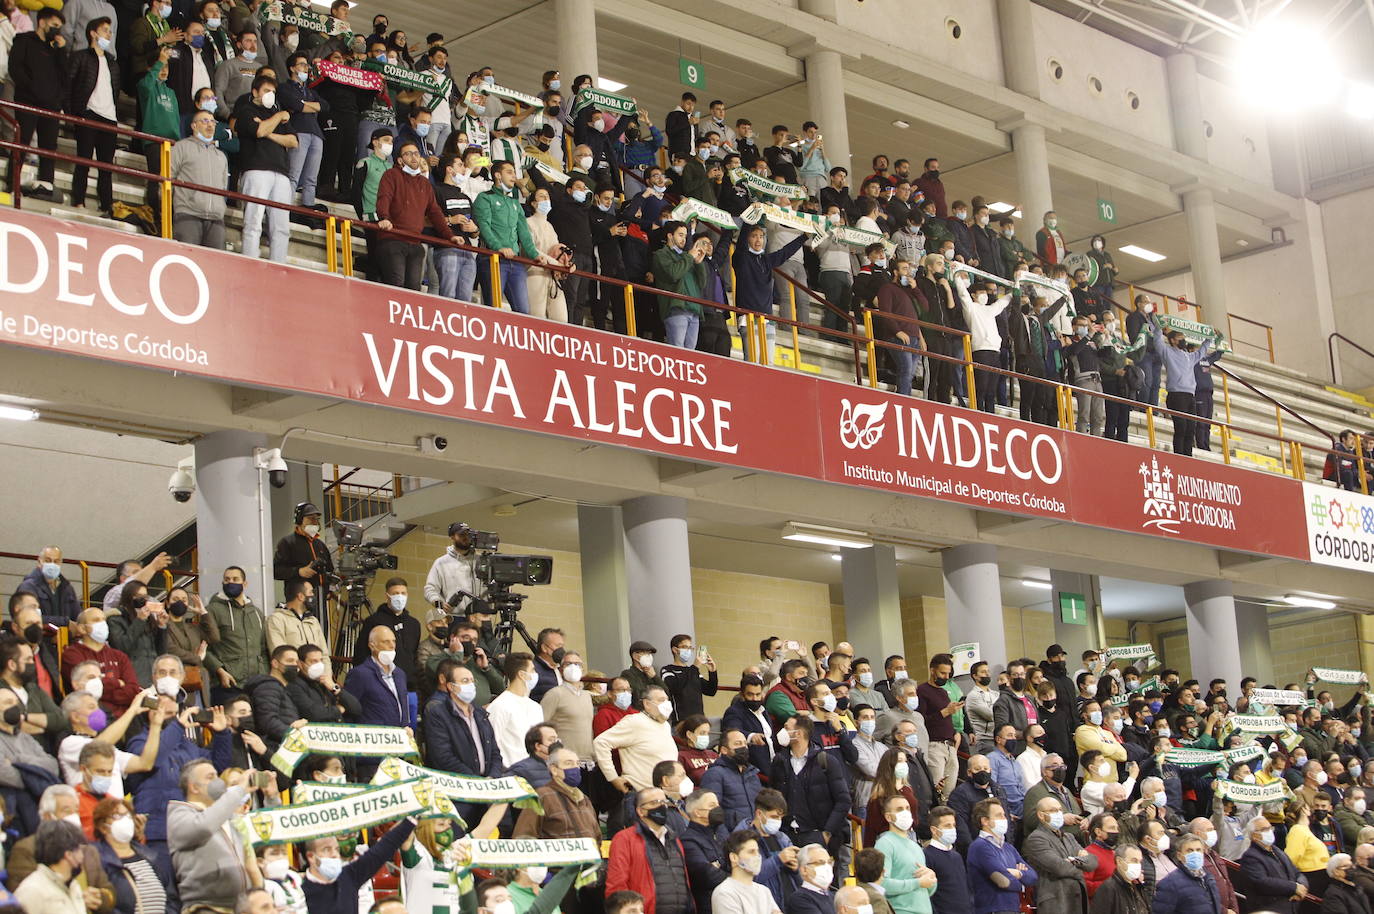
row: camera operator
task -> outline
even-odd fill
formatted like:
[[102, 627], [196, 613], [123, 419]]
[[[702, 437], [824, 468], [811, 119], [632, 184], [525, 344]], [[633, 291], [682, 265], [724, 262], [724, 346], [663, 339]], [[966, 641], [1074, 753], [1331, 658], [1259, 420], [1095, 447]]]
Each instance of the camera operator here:
[[[453, 522], [448, 529], [448, 534], [452, 542], [445, 552], [435, 559], [428, 574], [424, 590], [426, 601], [432, 605], [437, 603], [449, 605], [450, 599], [461, 592], [480, 595], [481, 591], [476, 575], [477, 552], [473, 545], [472, 530], [464, 522]], [[459, 608], [459, 604], [452, 604], [454, 608]]]
[[406, 675], [407, 683], [418, 684], [416, 661], [421, 639], [421, 627], [417, 619], [406, 612], [408, 601], [408, 587], [404, 578], [392, 577], [385, 582], [387, 601], [376, 609], [373, 614], [362, 621], [357, 638], [357, 647], [354, 660], [355, 665], [363, 665], [371, 654], [368, 644], [370, 632], [377, 627], [386, 627], [395, 633], [395, 663]]
[[315, 585], [313, 599], [307, 603], [306, 611], [320, 619], [324, 619], [324, 602], [327, 592], [327, 577], [334, 572], [334, 565], [328, 549], [319, 538], [321, 527], [321, 510], [309, 501], [296, 504], [294, 530], [277, 542], [274, 554], [274, 578], [285, 583], [307, 580]]

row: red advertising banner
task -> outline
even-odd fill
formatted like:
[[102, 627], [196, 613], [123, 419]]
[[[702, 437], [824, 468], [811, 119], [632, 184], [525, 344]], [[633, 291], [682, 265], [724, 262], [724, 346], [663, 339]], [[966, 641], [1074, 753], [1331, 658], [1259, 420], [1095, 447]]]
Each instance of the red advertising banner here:
[[1302, 483], [1290, 477], [1230, 466], [1085, 435], [1071, 435], [1074, 478], [1081, 481], [1081, 497], [1075, 498], [1075, 522], [1261, 554], [1308, 559]]
[[7, 209], [0, 216], [0, 341], [223, 379], [642, 449], [680, 458], [807, 476], [814, 476], [821, 456], [815, 431], [816, 387], [809, 379], [696, 352], [388, 287], [152, 238], [136, 237]]
[[993, 510], [1074, 520], [1068, 462], [1070, 432], [857, 386], [824, 383], [819, 397], [824, 479], [836, 482], [953, 501]]
[[[6, 209], [0, 211], [0, 342], [206, 376], [231, 382], [319, 395], [638, 449], [695, 461], [754, 469], [1263, 554], [1309, 559], [1302, 485], [1294, 479], [1221, 465], [907, 397], [355, 280]], [[302, 365], [301, 353], [325, 354]]]

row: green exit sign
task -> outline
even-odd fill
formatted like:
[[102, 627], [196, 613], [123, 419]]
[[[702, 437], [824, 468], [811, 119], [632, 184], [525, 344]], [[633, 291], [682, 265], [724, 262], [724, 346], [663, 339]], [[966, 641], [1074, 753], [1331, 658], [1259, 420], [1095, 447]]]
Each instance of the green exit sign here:
[[1060, 618], [1063, 623], [1075, 625], [1086, 625], [1088, 620], [1087, 616], [1086, 597], [1081, 594], [1065, 592], [1059, 592], [1059, 598]]
[[1097, 208], [1100, 221], [1111, 224], [1115, 224], [1117, 220], [1114, 204], [1109, 200], [1097, 198]]
[[682, 84], [690, 88], [701, 90], [706, 89], [706, 75], [702, 64], [685, 58], [679, 58], [679, 77]]

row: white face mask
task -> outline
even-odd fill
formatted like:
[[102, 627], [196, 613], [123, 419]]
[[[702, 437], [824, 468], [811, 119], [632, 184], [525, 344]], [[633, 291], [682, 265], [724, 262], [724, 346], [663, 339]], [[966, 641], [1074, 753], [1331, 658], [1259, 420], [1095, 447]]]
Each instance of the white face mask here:
[[536, 884], [542, 884], [547, 877], [548, 872], [548, 868], [544, 866], [526, 867], [526, 874], [529, 879]]
[[1142, 863], [1136, 862], [1126, 864], [1124, 875], [1127, 880], [1131, 882], [1136, 882], [1140, 880], [1142, 876]]
[[820, 887], [829, 887], [833, 879], [833, 864], [824, 864], [815, 867], [810, 881], [814, 885]]
[[[320, 527], [316, 524], [311, 524], [307, 525], [304, 525], [302, 529], [307, 536], [316, 537], [319, 533]], [[264, 106], [271, 107], [272, 105], [267, 102], [267, 94], [263, 94]]]
[[1111, 765], [1107, 762], [1102, 762], [1096, 767], [1096, 771], [1099, 777], [1106, 777], [1110, 775], [1111, 771]]
[[103, 695], [103, 682], [98, 676], [89, 680], [85, 683], [84, 690], [87, 694], [99, 701]]
[[1367, 809], [1367, 802], [1363, 799], [1359, 799], [1353, 802], [1353, 811], [1359, 816], [1363, 816]]
[[315, 680], [321, 679], [325, 672], [325, 665], [322, 661], [318, 661], [306, 667], [306, 674], [308, 679]]
[[665, 700], [657, 705], [660, 714], [666, 719], [670, 717], [673, 711], [673, 706], [670, 700]]
[[903, 810], [895, 814], [893, 823], [899, 831], [907, 831], [911, 829], [914, 819], [912, 813], [908, 810]]
[[1204, 840], [1208, 848], [1211, 848], [1215, 846], [1217, 842], [1217, 833], [1215, 830], [1211, 830], [1206, 833]]
[[570, 664], [565, 666], [562, 672], [562, 676], [565, 682], [576, 684], [581, 681], [583, 675], [583, 671], [581, 666], [577, 664]]
[[109, 827], [111, 838], [118, 843], [127, 844], [133, 839], [135, 832], [135, 827], [133, 819], [128, 814], [112, 820]]
[[590, 169], [593, 163], [593, 156], [582, 156], [577, 159], [577, 163], [580, 168], [585, 171]]
[[393, 665], [395, 660], [396, 654], [396, 650], [380, 650], [377, 655], [378, 661], [385, 667], [389, 667]]
[[[275, 107], [276, 96], [274, 91], [269, 90], [261, 93], [260, 100], [262, 107], [269, 109]], [[313, 536], [317, 534], [319, 529], [317, 525], [312, 525], [305, 528], [309, 535]]]
[[290, 868], [290, 863], [287, 857], [283, 856], [274, 859], [265, 863], [263, 867], [263, 873], [266, 878], [270, 880], [279, 882], [287, 878]]
[[174, 677], [166, 676], [157, 679], [155, 684], [157, 692], [162, 695], [175, 698], [180, 691], [180, 684]]
[[1156, 840], [1157, 852], [1163, 854], [1170, 848], [1170, 840], [1168, 834], [1161, 834]]
[[789, 746], [791, 741], [791, 732], [784, 729], [777, 730], [776, 737], [775, 737], [778, 744], [783, 747]]

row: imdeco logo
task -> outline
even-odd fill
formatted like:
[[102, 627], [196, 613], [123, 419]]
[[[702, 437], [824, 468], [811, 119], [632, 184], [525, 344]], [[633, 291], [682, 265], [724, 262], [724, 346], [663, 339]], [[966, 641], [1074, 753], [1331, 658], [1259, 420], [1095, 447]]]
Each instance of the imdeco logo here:
[[886, 427], [883, 423], [889, 404], [885, 403], [880, 405], [852, 404], [846, 397], [842, 402], [842, 410], [839, 421], [839, 431], [842, 444], [850, 450], [858, 449], [869, 450], [881, 440]]

